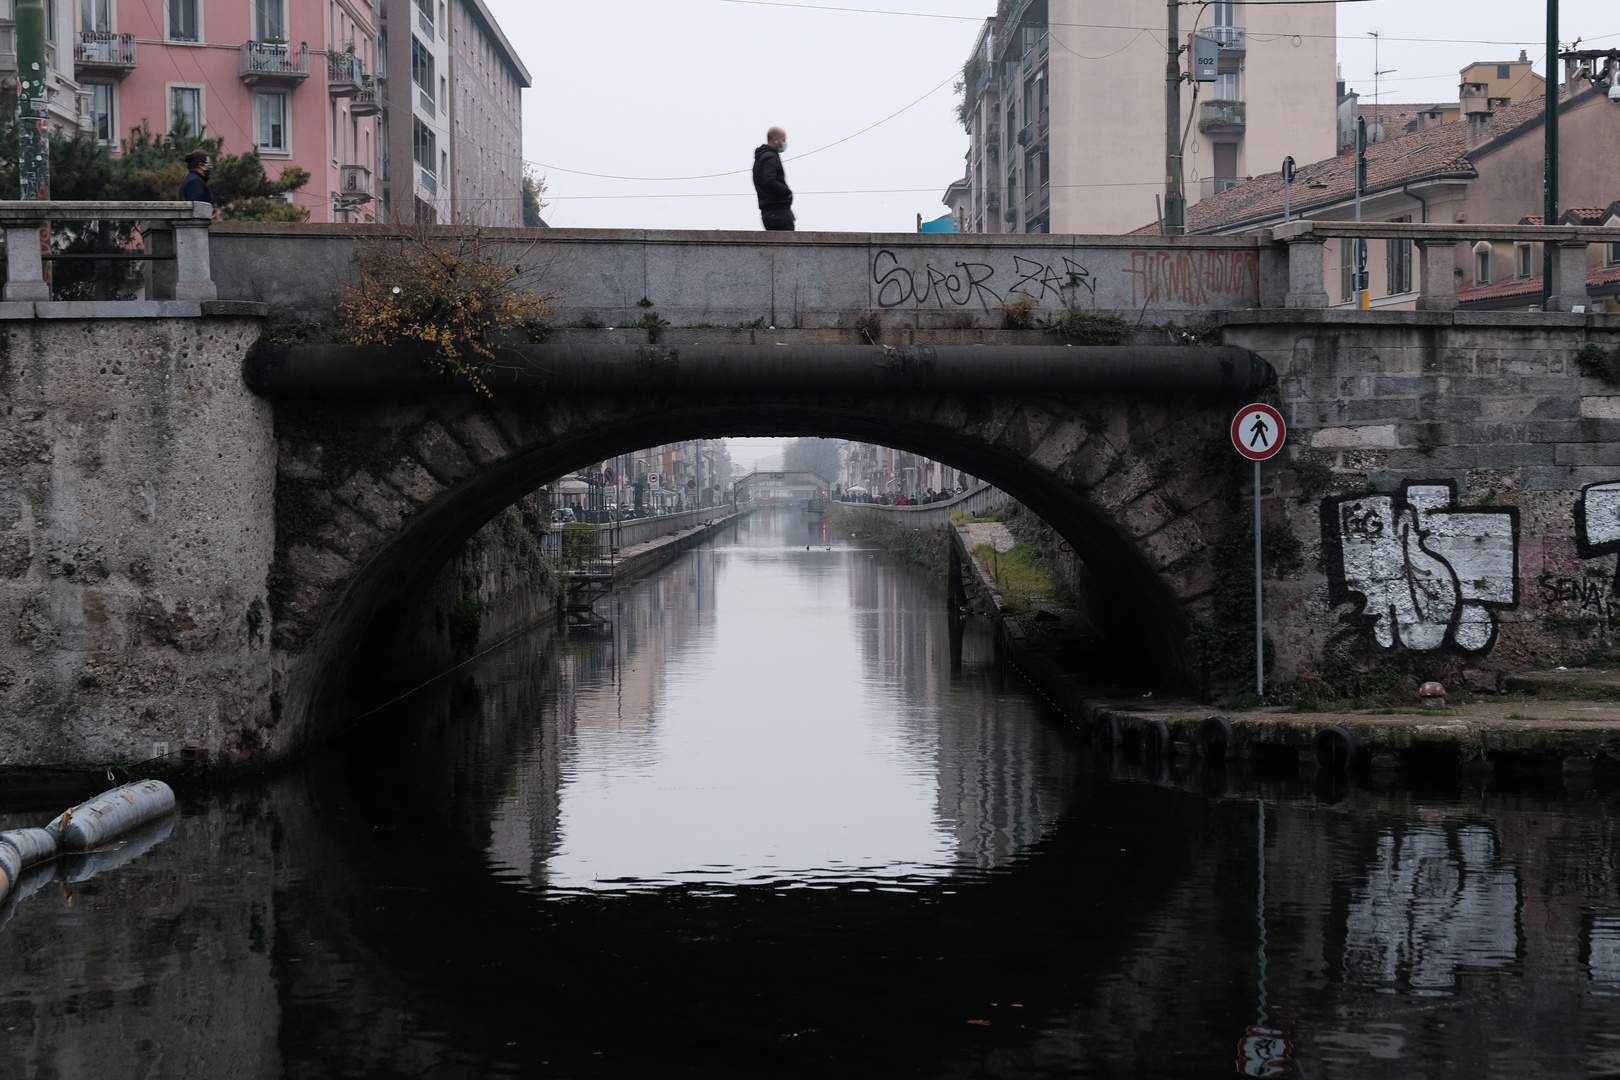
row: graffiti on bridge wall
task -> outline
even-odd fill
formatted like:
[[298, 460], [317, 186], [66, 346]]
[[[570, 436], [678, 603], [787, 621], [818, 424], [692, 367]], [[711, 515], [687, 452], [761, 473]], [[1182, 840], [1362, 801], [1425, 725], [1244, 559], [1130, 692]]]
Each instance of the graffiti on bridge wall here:
[[1195, 307], [1209, 306], [1215, 296], [1227, 303], [1234, 297], [1258, 304], [1260, 284], [1259, 254], [1253, 251], [1228, 251], [1210, 250], [1189, 252], [1168, 250], [1133, 251], [1131, 266], [1123, 272], [1132, 278], [1132, 305], [1173, 303]]
[[1053, 265], [1014, 255], [1011, 273], [1002, 276], [1003, 288], [999, 290], [990, 284], [997, 276], [996, 268], [989, 263], [955, 262], [946, 270], [929, 263], [916, 273], [902, 266], [894, 250], [882, 249], [874, 257], [872, 274], [878, 306], [887, 309], [911, 302], [922, 306], [933, 302], [938, 308], [971, 306], [976, 300], [985, 311], [1004, 302], [1006, 296], [1019, 291], [1039, 301], [1050, 296], [1063, 301], [1065, 292], [1095, 294], [1096, 282], [1088, 268], [1064, 256], [1061, 271]]
[[1516, 508], [1457, 508], [1457, 485], [1451, 481], [1406, 482], [1397, 495], [1368, 495], [1330, 498], [1322, 504], [1323, 550], [1328, 569], [1330, 597], [1334, 603], [1360, 603], [1346, 621], [1367, 626], [1380, 647], [1430, 651], [1448, 643], [1465, 652], [1484, 652], [1494, 644], [1498, 630], [1497, 611], [1518, 607], [1519, 518]]
[[[1571, 569], [1565, 573], [1545, 572], [1538, 576], [1536, 583], [1545, 605], [1560, 605], [1575, 610], [1579, 617], [1602, 619], [1610, 628], [1620, 624], [1620, 597], [1615, 590], [1620, 584], [1599, 570], [1577, 576]], [[1603, 482], [1585, 486], [1574, 508], [1576, 527], [1576, 552], [1581, 560], [1589, 560], [1620, 551], [1620, 482]]]

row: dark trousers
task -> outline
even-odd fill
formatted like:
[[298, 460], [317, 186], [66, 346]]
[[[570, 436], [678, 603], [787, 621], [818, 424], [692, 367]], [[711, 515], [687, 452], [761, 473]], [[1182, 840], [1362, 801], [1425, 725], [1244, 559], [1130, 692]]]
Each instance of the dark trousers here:
[[795, 224], [792, 210], [785, 208], [773, 208], [761, 210], [763, 226], [768, 231], [795, 231]]

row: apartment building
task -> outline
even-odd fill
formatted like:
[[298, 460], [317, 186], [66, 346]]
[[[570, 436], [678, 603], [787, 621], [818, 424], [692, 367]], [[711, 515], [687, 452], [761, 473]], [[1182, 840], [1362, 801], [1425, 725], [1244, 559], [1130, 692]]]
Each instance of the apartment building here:
[[[1165, 186], [1165, 121], [1166, 9], [1161, 0], [1002, 0], [996, 16], [983, 24], [964, 72], [962, 118], [969, 136], [967, 180], [973, 194], [965, 232], [1125, 233], [1156, 217]], [[1334, 153], [1336, 140], [1335, 15], [1332, 5], [1277, 6], [1215, 0], [1207, 5], [1183, 8], [1183, 38], [1195, 30], [1219, 43], [1216, 81], [1183, 84], [1181, 126], [1185, 138], [1184, 187], [1190, 204], [1278, 166], [1285, 156], [1312, 161]]]
[[380, 213], [385, 221], [453, 222], [508, 227], [522, 226], [522, 91], [531, 85], [531, 76], [482, 0], [381, 0], [381, 47], [391, 79], [382, 117], [383, 147]]
[[[48, 97], [52, 119], [59, 127], [85, 130], [115, 153], [132, 128], [145, 124], [157, 135], [168, 134], [181, 122], [191, 131], [223, 138], [229, 153], [257, 149], [272, 177], [289, 164], [308, 169], [313, 180], [291, 196], [318, 221], [368, 219], [378, 141], [374, 120], [380, 110], [376, 65], [376, 15], [371, 0], [167, 0], [163, 3], [117, 3], [113, 0], [47, 0]], [[6, 0], [0, 26], [0, 78], [16, 76], [14, 0]]]

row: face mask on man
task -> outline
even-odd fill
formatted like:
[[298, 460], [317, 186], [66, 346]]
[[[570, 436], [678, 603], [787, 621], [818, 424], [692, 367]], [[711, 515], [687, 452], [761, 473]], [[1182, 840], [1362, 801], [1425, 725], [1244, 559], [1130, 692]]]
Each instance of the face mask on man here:
[[788, 144], [784, 141], [781, 145], [777, 147], [778, 153], [782, 153], [786, 151]]
[[213, 169], [213, 166], [211, 162], [203, 164], [202, 172], [205, 177], [210, 176]]

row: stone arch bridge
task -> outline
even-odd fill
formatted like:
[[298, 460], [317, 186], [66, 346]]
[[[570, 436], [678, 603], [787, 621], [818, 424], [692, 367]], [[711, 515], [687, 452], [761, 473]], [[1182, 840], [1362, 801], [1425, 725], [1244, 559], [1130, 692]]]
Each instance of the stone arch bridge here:
[[[1429, 310], [1365, 312], [1321, 308], [1319, 245], [1306, 238], [880, 238], [579, 235], [548, 240], [584, 298], [551, 343], [505, 350], [484, 399], [395, 353], [264, 343], [267, 302], [284, 298], [282, 317], [312, 317], [349, 264], [356, 232], [215, 227], [216, 299], [80, 304], [8, 298], [0, 319], [0, 766], [75, 768], [183, 760], [247, 766], [282, 759], [341, 729], [372, 706], [368, 675], [410, 648], [405, 614], [416, 591], [480, 525], [538, 484], [618, 452], [697, 436], [839, 436], [923, 453], [1000, 486], [1044, 516], [1094, 570], [1093, 616], [1163, 686], [1188, 683], [1191, 628], [1221, 629], [1218, 596], [1243, 570], [1221, 560], [1247, 516], [1225, 433], [1233, 408], [1258, 396], [1281, 407], [1290, 424], [1290, 448], [1264, 470], [1266, 537], [1275, 552], [1265, 618], [1279, 680], [1292, 679], [1338, 648], [1367, 659], [1424, 653], [1479, 677], [1590, 648], [1614, 632], [1620, 525], [1620, 317], [1587, 313], [1454, 312], [1426, 293]], [[1047, 329], [986, 330], [956, 311], [1036, 290]], [[1062, 335], [1109, 311], [1129, 315], [1130, 345], [1089, 349]], [[613, 331], [655, 293], [661, 318]], [[1166, 263], [1186, 269], [1170, 290], [1148, 271]], [[1166, 321], [1201, 322], [1197, 347]]]

